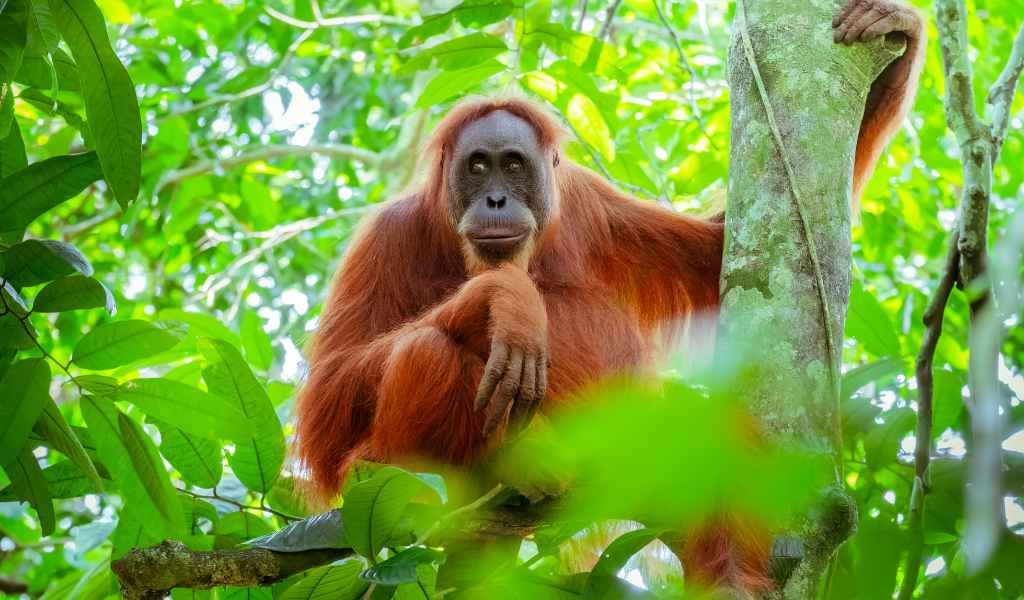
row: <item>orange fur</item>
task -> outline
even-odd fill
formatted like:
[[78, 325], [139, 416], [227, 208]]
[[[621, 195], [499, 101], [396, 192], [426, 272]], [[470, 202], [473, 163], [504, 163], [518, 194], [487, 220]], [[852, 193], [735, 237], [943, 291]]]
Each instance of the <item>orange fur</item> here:
[[[650, 364], [665, 326], [700, 312], [714, 314], [718, 307], [724, 228], [721, 218], [701, 221], [628, 196], [594, 173], [558, 156], [564, 130], [545, 111], [522, 99], [468, 101], [452, 109], [437, 128], [425, 154], [427, 178], [419, 190], [387, 204], [364, 224], [338, 270], [308, 354], [310, 371], [298, 401], [297, 453], [321, 500], [336, 496], [348, 468], [359, 458], [387, 462], [432, 459], [465, 466], [501, 442], [502, 430], [487, 440], [481, 432], [484, 416], [473, 411], [473, 400], [489, 353], [491, 335], [496, 333], [526, 347], [549, 348], [548, 392], [540, 411], [548, 412], [571, 399], [583, 387], [609, 375], [641, 370]], [[447, 168], [459, 133], [472, 121], [499, 110], [514, 114], [534, 127], [541, 148], [552, 156], [556, 203], [552, 219], [519, 264], [487, 270], [467, 259], [447, 207]], [[697, 581], [756, 590], [768, 585], [764, 570], [771, 537], [734, 517], [722, 518], [691, 537], [681, 553], [686, 570]], [[906, 99], [869, 103], [859, 143], [855, 187], [858, 191], [906, 107]]]

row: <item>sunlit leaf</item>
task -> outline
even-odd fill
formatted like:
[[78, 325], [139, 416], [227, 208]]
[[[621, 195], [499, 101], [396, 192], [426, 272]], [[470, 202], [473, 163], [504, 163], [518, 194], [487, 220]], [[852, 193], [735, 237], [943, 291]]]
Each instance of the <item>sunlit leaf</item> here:
[[345, 508], [342, 513], [346, 538], [352, 547], [361, 555], [370, 558], [375, 557], [400, 521], [404, 509], [413, 496], [425, 485], [407, 471], [394, 467], [385, 467], [377, 472], [371, 479], [353, 486], [345, 495]]
[[236, 438], [235, 452], [227, 458], [237, 477], [251, 489], [264, 492], [271, 488], [280, 471], [285, 456], [284, 437], [282, 427], [265, 390], [255, 377], [236, 348], [223, 340], [204, 338], [199, 341], [199, 349], [210, 364], [203, 372], [203, 378], [211, 392], [240, 413], [240, 417], [251, 432], [248, 438]]
[[55, 528], [55, 514], [52, 501], [48, 487], [41, 470], [31, 448], [26, 447], [17, 452], [17, 456], [2, 463], [3, 468], [10, 480], [14, 497], [27, 502], [35, 509], [39, 519], [41, 531], [44, 536], [52, 534]]
[[179, 535], [183, 532], [184, 520], [179, 503], [155, 446], [137, 423], [119, 410], [108, 400], [86, 396], [81, 399], [81, 409], [102, 462], [117, 484], [126, 502], [136, 510], [152, 534], [162, 537], [170, 535]]
[[122, 208], [126, 208], [138, 195], [141, 176], [141, 122], [135, 90], [127, 71], [111, 48], [102, 14], [92, 0], [50, 0], [50, 6], [57, 25], [70, 49], [80, 72], [80, 82], [88, 120], [104, 175]]
[[55, 280], [42, 289], [34, 299], [32, 308], [33, 312], [47, 313], [103, 307], [112, 315], [116, 307], [112, 293], [101, 283], [93, 278], [77, 275], [72, 275]]
[[79, 194], [89, 185], [103, 176], [96, 153], [90, 152], [83, 154], [62, 156], [51, 158], [32, 164], [21, 170], [6, 176], [0, 182], [0, 227], [5, 231], [17, 230], [25, 227], [42, 214], [63, 202]]
[[265, 371], [270, 368], [273, 360], [273, 350], [270, 338], [263, 329], [262, 319], [254, 312], [249, 311], [244, 314], [241, 324], [241, 342], [247, 358], [252, 365], [261, 370]]
[[11, 364], [0, 383], [0, 390], [3, 390], [3, 400], [0, 404], [0, 466], [15, 460], [28, 438], [34, 424], [42, 413], [48, 402], [52, 402], [49, 396], [50, 368], [45, 359], [27, 359]]
[[253, 427], [243, 413], [225, 399], [185, 384], [164, 378], [142, 378], [123, 383], [114, 395], [114, 399], [128, 402], [136, 406], [148, 415], [175, 426], [188, 433], [210, 439], [244, 440], [252, 435]]
[[19, 287], [32, 287], [76, 272], [84, 276], [92, 276], [93, 267], [85, 256], [76, 248], [70, 244], [55, 240], [27, 240], [14, 245], [4, 254], [6, 263], [4, 277], [13, 284]]
[[280, 600], [354, 600], [362, 598], [370, 583], [359, 578], [361, 567], [359, 562], [353, 560], [337, 565], [322, 567], [309, 571], [305, 577], [290, 587], [280, 596]]
[[102, 482], [94, 464], [74, 431], [64, 418], [55, 402], [47, 395], [44, 405], [44, 409], [36, 423], [34, 429], [37, 434], [49, 442], [52, 447], [66, 455], [91, 481], [94, 486], [94, 492], [103, 490]]
[[75, 348], [72, 361], [81, 367], [100, 370], [114, 368], [158, 353], [169, 349], [178, 343], [178, 338], [167, 330], [142, 320], [124, 320], [111, 322], [98, 326], [81, 339]]
[[217, 441], [191, 435], [172, 425], [160, 422], [155, 422], [160, 431], [160, 452], [181, 474], [182, 479], [191, 484], [203, 488], [214, 488], [221, 479], [223, 472], [221, 446]]

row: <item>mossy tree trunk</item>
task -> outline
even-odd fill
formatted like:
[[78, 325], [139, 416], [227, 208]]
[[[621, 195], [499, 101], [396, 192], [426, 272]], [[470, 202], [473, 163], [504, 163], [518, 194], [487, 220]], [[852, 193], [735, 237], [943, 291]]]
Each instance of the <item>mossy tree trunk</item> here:
[[856, 527], [856, 507], [842, 490], [841, 449], [838, 403], [842, 335], [851, 281], [850, 205], [852, 169], [859, 126], [870, 84], [903, 49], [883, 40], [846, 46], [833, 43], [831, 21], [844, 3], [840, 0], [738, 0], [729, 60], [731, 97], [731, 148], [725, 253], [722, 274], [721, 350], [728, 353], [743, 352], [760, 367], [746, 375], [742, 389], [771, 439], [782, 444], [798, 444], [831, 457], [836, 465], [834, 485], [819, 508], [793, 524], [793, 532], [803, 540], [804, 556], [776, 597], [806, 600], [815, 597], [832, 555]]

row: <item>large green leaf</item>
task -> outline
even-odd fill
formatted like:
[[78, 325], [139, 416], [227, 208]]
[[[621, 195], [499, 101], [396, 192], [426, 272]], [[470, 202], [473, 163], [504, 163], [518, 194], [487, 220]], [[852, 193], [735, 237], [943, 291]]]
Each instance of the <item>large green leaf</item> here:
[[180, 472], [182, 479], [191, 484], [203, 488], [214, 488], [222, 477], [223, 469], [220, 442], [191, 435], [172, 425], [159, 421], [155, 421], [161, 433], [160, 452]]
[[175, 426], [188, 433], [210, 439], [246, 440], [252, 435], [253, 427], [243, 412], [221, 397], [173, 380], [161, 378], [134, 379], [121, 385], [113, 398], [133, 404], [150, 416]]
[[[440, 13], [423, 15], [423, 23], [417, 26], [409, 28], [398, 41], [398, 46], [402, 48], [421, 43], [427, 39], [447, 31], [455, 21], [464, 26], [478, 29], [506, 18], [520, 3], [515, 0], [465, 0], [447, 11]], [[428, 9], [427, 5], [423, 5], [424, 13]]]
[[505, 65], [494, 59], [492, 59], [469, 68], [451, 71], [445, 71], [440, 73], [426, 85], [415, 105], [420, 108], [426, 108], [465, 92], [473, 88], [492, 76], [506, 69]]
[[137, 423], [119, 410], [108, 400], [85, 396], [81, 399], [81, 409], [100, 458], [117, 484], [126, 503], [139, 513], [149, 532], [160, 538], [178, 536], [184, 534], [184, 516], [166, 471], [152, 442]]
[[400, 74], [409, 74], [430, 68], [433, 64], [446, 71], [464, 70], [473, 67], [498, 56], [508, 50], [504, 41], [499, 37], [485, 33], [478, 32], [447, 41], [424, 50], [412, 58], [398, 70]]
[[351, 560], [337, 565], [326, 566], [311, 570], [300, 580], [289, 588], [280, 596], [280, 600], [355, 600], [363, 597], [370, 583], [359, 578], [361, 567], [359, 561]]
[[21, 65], [27, 39], [28, 9], [27, 0], [8, 0], [0, 9], [0, 97], [12, 93], [7, 85], [13, 80]]
[[443, 561], [445, 556], [442, 552], [429, 548], [417, 546], [405, 549], [373, 567], [368, 569], [361, 573], [360, 577], [368, 581], [383, 585], [396, 585], [406, 583], [412, 583], [417, 581], [417, 567]]
[[[27, 166], [27, 158], [20, 128], [18, 124], [13, 118], [12, 112], [7, 134], [0, 137], [0, 180], [14, 173], [23, 169]], [[8, 242], [18, 241], [20, 236], [15, 239], [5, 235], [3, 239]], [[3, 234], [7, 227], [0, 227], [0, 234]], [[0, 121], [4, 118], [0, 113]]]
[[137, 197], [141, 178], [141, 120], [134, 87], [128, 73], [111, 47], [102, 14], [92, 0], [50, 0], [50, 6], [56, 23], [71, 51], [79, 70], [81, 90], [85, 105], [87, 118], [105, 178], [110, 185], [119, 204], [125, 209]]
[[247, 311], [244, 315], [241, 322], [241, 340], [245, 355], [249, 362], [259, 370], [266, 371], [271, 367], [273, 359], [273, 350], [271, 340], [263, 328], [262, 321], [254, 311]]
[[74, 349], [72, 361], [83, 368], [100, 370], [111, 369], [167, 350], [177, 344], [178, 338], [170, 332], [147, 321], [139, 320], [113, 321], [99, 326], [83, 336]]
[[19, 171], [6, 176], [0, 183], [0, 228], [4, 231], [15, 231], [25, 227], [42, 214], [83, 191], [86, 187], [104, 176], [95, 152], [81, 154], [60, 156], [34, 163]]
[[102, 483], [96, 468], [75, 432], [66, 421], [55, 402], [47, 395], [44, 405], [44, 409], [34, 428], [35, 432], [57, 450], [65, 454], [91, 481], [95, 486], [96, 491], [102, 490]]
[[855, 282], [851, 289], [849, 313], [846, 324], [846, 333], [861, 342], [868, 351], [878, 356], [902, 356], [901, 344], [889, 315], [875, 296], [865, 290], [859, 282]]
[[14, 496], [18, 499], [29, 502], [36, 510], [41, 526], [41, 531], [44, 536], [52, 534], [55, 528], [56, 520], [52, 501], [46, 481], [31, 448], [25, 447], [18, 452], [16, 458], [2, 463], [4, 470], [11, 481], [11, 486]]
[[235, 452], [227, 458], [236, 476], [251, 490], [265, 492], [270, 490], [280, 471], [285, 455], [285, 447], [283, 430], [266, 391], [253, 374], [237, 349], [232, 345], [222, 340], [210, 338], [202, 338], [197, 347], [211, 365], [203, 370], [203, 378], [211, 392], [228, 400], [244, 414], [244, 418], [251, 424], [253, 433], [247, 441], [237, 440]]
[[591, 571], [585, 583], [583, 597], [589, 599], [602, 598], [609, 584], [630, 558], [662, 534], [662, 530], [644, 528], [628, 532], [615, 539], [601, 554], [600, 558]]
[[390, 466], [381, 469], [370, 479], [354, 486], [344, 495], [344, 509], [342, 513], [346, 538], [353, 549], [363, 556], [374, 559], [389, 538], [400, 521], [405, 508], [413, 496], [425, 487], [424, 483], [410, 473], [399, 468]]
[[291, 523], [284, 528], [247, 541], [249, 546], [264, 548], [279, 552], [301, 552], [309, 550], [349, 547], [345, 534], [342, 516], [339, 508], [322, 513]]
[[0, 465], [14, 460], [25, 444], [34, 425], [44, 409], [49, 399], [50, 367], [44, 358], [22, 360], [11, 365], [0, 382], [0, 390], [3, 390], [3, 399], [0, 403]]
[[26, 240], [12, 246], [5, 254], [4, 277], [17, 287], [32, 287], [74, 273], [89, 276], [93, 274], [93, 267], [83, 254], [71, 244], [55, 240]]
[[215, 317], [197, 312], [191, 312], [178, 309], [164, 309], [157, 314], [157, 319], [163, 321], [176, 321], [186, 325], [190, 335], [197, 337], [207, 337], [220, 339], [235, 345], [239, 344], [239, 337], [219, 320]]
[[41, 54], [47, 52], [52, 53], [59, 52], [60, 35], [53, 20], [48, 0], [29, 0], [30, 9], [29, 34], [29, 46], [36, 50]]
[[79, 275], [71, 275], [54, 281], [45, 286], [34, 299], [32, 308], [33, 312], [48, 313], [103, 307], [112, 315], [115, 309], [115, 302], [112, 294], [103, 284], [92, 278]]
[[[56, 499], [76, 498], [81, 496], [99, 491], [94, 482], [76, 465], [70, 461], [64, 460], [43, 469], [42, 475], [47, 485], [50, 497]], [[0, 502], [12, 501], [18, 499], [17, 491], [12, 485], [0, 491]], [[107, 481], [104, 487], [108, 490], [112, 488], [111, 482]]]

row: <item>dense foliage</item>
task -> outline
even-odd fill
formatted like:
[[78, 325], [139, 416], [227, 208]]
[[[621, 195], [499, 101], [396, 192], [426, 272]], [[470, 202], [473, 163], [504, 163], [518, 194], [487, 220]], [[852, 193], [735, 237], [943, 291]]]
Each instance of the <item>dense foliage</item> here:
[[[169, 537], [196, 549], [230, 548], [310, 515], [297, 496], [286, 450], [303, 343], [315, 325], [332, 271], [361, 215], [414, 181], [416, 152], [430, 126], [453, 101], [470, 94], [525, 94], [559, 113], [573, 135], [568, 154], [642, 198], [687, 210], [712, 211], [724, 202], [729, 148], [729, 97], [725, 74], [732, 6], [701, 0], [466, 0], [462, 2], [171, 2], [139, 0], [0, 0], [0, 559], [2, 581], [34, 598], [104, 598], [118, 593], [109, 561]], [[891, 598], [904, 579], [905, 524], [912, 489], [916, 386], [912, 366], [923, 336], [922, 313], [939, 276], [959, 196], [960, 160], [944, 116], [942, 67], [934, 27], [920, 95], [907, 125], [890, 147], [860, 204], [854, 243], [856, 265], [844, 354], [843, 433], [846, 483], [860, 505], [859, 531], [842, 549], [828, 580], [833, 598]], [[571, 594], [542, 583], [570, 568], [556, 558], [578, 547], [563, 542], [595, 519], [611, 515], [684, 525], [731, 501], [775, 523], [807, 499], [817, 476], [810, 463], [788, 456], [754, 454], [726, 422], [733, 393], [668, 380], [663, 391], [616, 389], [603, 394], [650, 408], [623, 416], [614, 401], [568, 423], [557, 445], [574, 449], [570, 458], [538, 441], [553, 469], [573, 466], [600, 483], [556, 524], [523, 544], [519, 566], [498, 577], [524, 598], [557, 593], [595, 597], [616, 586], [614, 574], [653, 591], [678, 590], [679, 578], [651, 526], [621, 536]], [[931, 598], [1018, 598], [1024, 593], [1024, 373], [1024, 329], [1013, 314], [998, 368], [1010, 399], [1004, 536], [981, 573], [968, 576], [963, 553], [965, 454], [969, 452], [967, 297], [954, 291], [936, 358], [934, 433], [938, 441], [924, 516], [926, 553], [916, 593]], [[356, 473], [344, 493], [346, 542], [359, 556], [264, 589], [176, 590], [174, 598], [363, 597], [372, 584], [381, 596], [430, 597], [445, 553], [427, 543], [460, 505], [439, 476], [367, 465]], [[1005, 64], [1021, 14], [1015, 0], [977, 0], [968, 3], [978, 101]], [[1024, 196], [1024, 99], [1018, 97], [994, 179], [989, 240], [999, 243]], [[524, 571], [537, 576], [523, 592]]]

